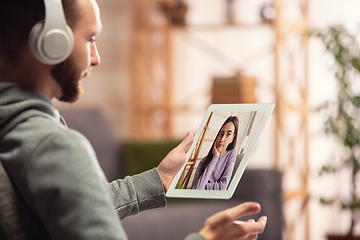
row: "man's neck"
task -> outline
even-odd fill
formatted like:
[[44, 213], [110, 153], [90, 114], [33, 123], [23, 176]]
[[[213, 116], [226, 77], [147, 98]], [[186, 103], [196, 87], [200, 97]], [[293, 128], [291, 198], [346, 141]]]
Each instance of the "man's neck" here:
[[51, 66], [45, 65], [36, 60], [32, 55], [25, 53], [21, 59], [16, 63], [13, 64], [0, 57], [0, 82], [10, 82], [28, 86], [36, 88], [44, 93], [50, 99], [57, 97], [61, 94], [61, 90], [59, 85], [51, 75]]

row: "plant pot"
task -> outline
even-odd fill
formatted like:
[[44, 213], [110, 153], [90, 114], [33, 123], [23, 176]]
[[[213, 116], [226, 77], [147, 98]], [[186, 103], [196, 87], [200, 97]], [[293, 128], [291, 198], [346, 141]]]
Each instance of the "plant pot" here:
[[349, 236], [333, 235], [327, 235], [327, 239], [330, 240], [360, 240], [360, 236]]

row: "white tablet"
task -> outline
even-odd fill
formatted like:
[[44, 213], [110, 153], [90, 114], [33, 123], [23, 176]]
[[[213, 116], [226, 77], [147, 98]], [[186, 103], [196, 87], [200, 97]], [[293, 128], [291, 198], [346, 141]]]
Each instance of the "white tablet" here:
[[209, 107], [194, 137], [194, 141], [191, 147], [187, 153], [187, 160], [173, 180], [167, 192], [166, 196], [176, 198], [199, 198], [230, 199], [236, 188], [268, 119], [274, 107], [274, 104], [214, 104]]

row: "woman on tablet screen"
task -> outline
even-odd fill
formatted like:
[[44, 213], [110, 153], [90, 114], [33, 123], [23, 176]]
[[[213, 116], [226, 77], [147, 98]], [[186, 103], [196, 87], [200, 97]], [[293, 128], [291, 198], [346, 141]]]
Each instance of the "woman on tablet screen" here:
[[238, 118], [235, 116], [230, 116], [223, 124], [219, 131], [211, 148], [207, 156], [202, 159], [199, 164], [197, 168], [192, 186], [192, 189], [215, 190], [226, 190], [230, 180], [234, 166], [236, 158], [237, 152], [235, 147], [238, 130]]

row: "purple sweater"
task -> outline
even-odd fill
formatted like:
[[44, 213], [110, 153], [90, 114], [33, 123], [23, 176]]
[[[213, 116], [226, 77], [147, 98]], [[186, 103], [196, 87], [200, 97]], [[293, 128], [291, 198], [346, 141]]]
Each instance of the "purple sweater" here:
[[204, 164], [205, 158], [202, 159], [197, 168], [192, 186], [193, 189], [212, 190], [226, 190], [230, 180], [236, 159], [236, 148], [226, 152], [221, 158], [215, 155], [200, 177], [200, 170], [203, 164]]

